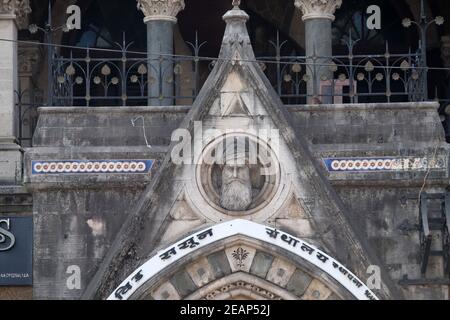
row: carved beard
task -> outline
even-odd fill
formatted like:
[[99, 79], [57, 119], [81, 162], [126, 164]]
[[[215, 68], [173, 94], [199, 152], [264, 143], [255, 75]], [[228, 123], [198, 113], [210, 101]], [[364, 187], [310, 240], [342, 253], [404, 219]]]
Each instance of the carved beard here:
[[252, 201], [252, 189], [250, 181], [246, 181], [240, 180], [235, 179], [228, 183], [222, 185], [221, 192], [221, 196], [220, 203], [222, 207], [228, 210], [233, 211], [244, 211], [248, 208]]

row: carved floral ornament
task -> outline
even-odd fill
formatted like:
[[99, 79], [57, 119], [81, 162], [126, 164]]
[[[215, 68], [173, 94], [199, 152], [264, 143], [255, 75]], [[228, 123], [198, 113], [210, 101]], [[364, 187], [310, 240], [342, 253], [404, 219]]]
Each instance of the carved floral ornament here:
[[28, 14], [31, 13], [31, 8], [29, 2], [29, 0], [0, 0], [0, 14], [15, 14], [16, 16], [16, 20], [20, 28], [24, 27], [26, 20]]
[[185, 4], [184, 0], [137, 0], [137, 8], [143, 12], [145, 16], [144, 23], [152, 20], [163, 20], [175, 22], [177, 21], [176, 15], [185, 8]]
[[303, 21], [310, 19], [329, 19], [334, 21], [335, 18], [334, 13], [342, 4], [342, 0], [295, 0], [295, 6], [300, 9], [303, 13], [303, 18], [302, 16]]

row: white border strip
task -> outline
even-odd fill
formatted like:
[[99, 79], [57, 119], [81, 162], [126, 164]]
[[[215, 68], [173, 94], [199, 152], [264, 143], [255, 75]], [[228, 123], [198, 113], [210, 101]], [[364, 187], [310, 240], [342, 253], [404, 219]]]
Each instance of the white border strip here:
[[143, 285], [163, 270], [186, 256], [198, 250], [218, 241], [237, 235], [242, 235], [274, 245], [290, 252], [309, 262], [322, 270], [333, 278], [344, 287], [356, 298], [360, 300], [378, 300], [374, 293], [360, 280], [340, 263], [320, 250], [304, 241], [278, 230], [246, 220], [238, 219], [216, 225], [190, 236], [160, 251], [132, 273], [127, 279], [120, 284], [108, 298], [108, 300], [127, 300]]

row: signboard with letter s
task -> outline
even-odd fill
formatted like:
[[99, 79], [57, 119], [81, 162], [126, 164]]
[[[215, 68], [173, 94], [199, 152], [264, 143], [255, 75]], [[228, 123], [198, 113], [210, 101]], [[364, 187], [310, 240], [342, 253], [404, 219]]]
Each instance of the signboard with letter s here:
[[0, 286], [21, 286], [32, 285], [32, 259], [33, 237], [33, 217], [0, 217]]

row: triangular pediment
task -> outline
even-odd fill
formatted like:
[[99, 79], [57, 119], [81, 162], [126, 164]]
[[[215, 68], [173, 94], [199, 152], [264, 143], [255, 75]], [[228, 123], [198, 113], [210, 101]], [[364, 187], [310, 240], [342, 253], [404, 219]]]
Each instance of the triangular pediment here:
[[[288, 229], [292, 234], [313, 239], [321, 247], [331, 252], [351, 270], [362, 277], [366, 276], [365, 271], [369, 265], [382, 265], [356, 222], [352, 220], [343, 203], [324, 175], [322, 167], [317, 163], [310, 151], [306, 140], [293, 127], [290, 121], [290, 115], [269, 82], [255, 59], [245, 25], [248, 17], [243, 11], [235, 8], [224, 15], [227, 25], [219, 59], [188, 114], [180, 127], [181, 131], [189, 133], [190, 139], [183, 141], [183, 146], [194, 142], [193, 163], [177, 163], [174, 159], [174, 150], [180, 149], [180, 141], [173, 141], [163, 163], [135, 207], [135, 212], [128, 220], [112, 246], [97, 274], [85, 293], [84, 298], [108, 296], [121, 279], [125, 279], [132, 266], [125, 259], [131, 251], [137, 258], [131, 263], [134, 267], [172, 239], [171, 235], [181, 238], [190, 234], [202, 227], [233, 219], [238, 215], [242, 218], [283, 229]], [[265, 174], [263, 178], [257, 176], [259, 162], [253, 166], [249, 166], [250, 200], [244, 209], [233, 210], [225, 207], [220, 196], [222, 166], [214, 164], [208, 166], [198, 162], [212, 143], [223, 136], [219, 129], [227, 129], [237, 136], [254, 136], [262, 130], [276, 130], [278, 138], [267, 138], [261, 139], [277, 161], [278, 170]], [[396, 294], [389, 278], [383, 278], [383, 291], [379, 295], [386, 298]], [[207, 141], [203, 141], [204, 136], [198, 137], [199, 131], [208, 131]], [[184, 156], [190, 148], [182, 148]], [[195, 145], [200, 142], [200, 146], [196, 153]]]

